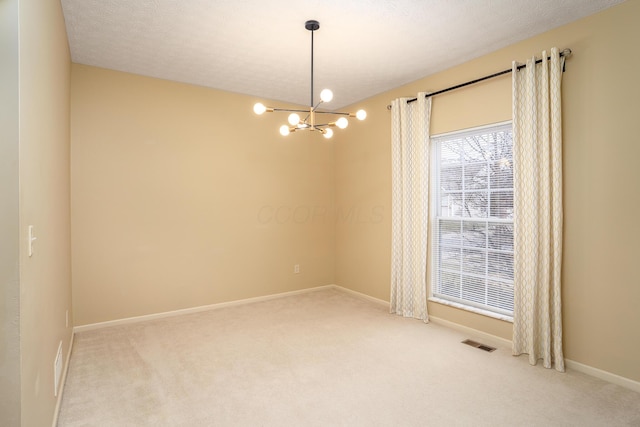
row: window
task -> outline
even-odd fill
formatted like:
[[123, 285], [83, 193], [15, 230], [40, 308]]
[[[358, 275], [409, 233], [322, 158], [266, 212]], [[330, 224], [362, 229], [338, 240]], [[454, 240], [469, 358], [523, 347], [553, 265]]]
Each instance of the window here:
[[433, 238], [432, 279], [432, 295], [436, 298], [512, 317], [513, 309], [513, 179], [512, 132], [510, 124], [501, 124], [433, 137], [432, 170], [435, 176], [432, 180], [433, 208], [432, 234]]

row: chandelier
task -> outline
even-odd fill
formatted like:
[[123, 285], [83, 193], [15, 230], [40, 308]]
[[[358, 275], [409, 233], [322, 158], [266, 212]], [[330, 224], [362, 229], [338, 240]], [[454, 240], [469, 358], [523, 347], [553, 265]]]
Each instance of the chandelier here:
[[[311, 32], [311, 98], [308, 110], [296, 109], [289, 109], [268, 107], [259, 102], [254, 105], [254, 112], [259, 115], [268, 112], [289, 112], [288, 121], [289, 125], [284, 124], [280, 128], [281, 135], [285, 136], [293, 132], [306, 130], [319, 132], [326, 138], [331, 138], [333, 135], [332, 127], [337, 127], [343, 129], [347, 127], [349, 123], [347, 117], [355, 117], [359, 120], [364, 120], [366, 117], [366, 110], [360, 110], [355, 113], [345, 112], [339, 112], [319, 111], [318, 108], [321, 104], [326, 103], [331, 101], [333, 97], [332, 91], [328, 89], [323, 89], [320, 94], [320, 101], [314, 106], [314, 32], [320, 28], [318, 20], [310, 20], [305, 22], [305, 28]], [[325, 115], [342, 116], [333, 121], [322, 123], [318, 123], [316, 115]], [[306, 114], [303, 120], [299, 113]]]

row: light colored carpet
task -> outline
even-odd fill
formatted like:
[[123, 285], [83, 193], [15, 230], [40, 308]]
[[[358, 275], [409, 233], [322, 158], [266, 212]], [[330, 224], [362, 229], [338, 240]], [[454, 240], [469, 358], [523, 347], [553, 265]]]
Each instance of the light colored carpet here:
[[577, 372], [562, 373], [528, 365], [526, 357], [513, 358], [508, 347], [489, 353], [459, 343], [467, 336], [440, 326], [388, 314], [383, 307], [336, 290], [324, 290], [256, 303], [76, 334], [58, 425], [66, 426], [514, 426], [587, 426], [640, 425], [640, 394]]

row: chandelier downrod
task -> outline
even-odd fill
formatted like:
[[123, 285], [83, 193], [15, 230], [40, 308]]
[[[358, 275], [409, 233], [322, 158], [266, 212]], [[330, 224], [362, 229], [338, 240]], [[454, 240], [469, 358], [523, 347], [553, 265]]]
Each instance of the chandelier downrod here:
[[318, 131], [326, 138], [330, 138], [333, 134], [332, 127], [337, 127], [343, 129], [348, 126], [348, 121], [346, 117], [342, 117], [332, 122], [319, 124], [316, 121], [315, 114], [327, 114], [351, 117], [355, 117], [359, 120], [364, 120], [366, 117], [366, 113], [363, 109], [355, 113], [343, 112], [335, 112], [315, 111], [322, 103], [331, 101], [333, 94], [329, 89], [323, 89], [320, 95], [321, 100], [318, 104], [314, 106], [314, 32], [320, 28], [319, 22], [315, 20], [309, 20], [305, 22], [305, 28], [311, 32], [311, 58], [310, 75], [311, 79], [310, 86], [310, 104], [307, 116], [302, 121], [297, 112], [307, 112], [306, 110], [274, 108], [265, 106], [261, 103], [254, 104], [254, 112], [259, 115], [268, 112], [290, 112], [288, 121], [291, 126], [284, 125], [280, 127], [280, 133], [285, 136], [292, 132], [303, 130]]
[[314, 31], [319, 29], [319, 22], [314, 20], [310, 20], [305, 23], [305, 28], [311, 32], [311, 81], [310, 107], [314, 107]]

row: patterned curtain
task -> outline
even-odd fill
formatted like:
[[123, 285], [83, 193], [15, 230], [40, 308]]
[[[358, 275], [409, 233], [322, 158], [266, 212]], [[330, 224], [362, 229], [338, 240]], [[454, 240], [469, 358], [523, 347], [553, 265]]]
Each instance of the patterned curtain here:
[[562, 133], [561, 110], [561, 82], [564, 59], [559, 57], [558, 48], [552, 48], [549, 61], [547, 51], [542, 52], [542, 63], [536, 66], [535, 58], [528, 60], [525, 68], [518, 70], [514, 61], [512, 74], [513, 94], [514, 173], [514, 312], [513, 355], [528, 354], [530, 363], [534, 365], [542, 358], [544, 367], [564, 371], [562, 344], [561, 293], [562, 225], [563, 221], [562, 200]]
[[428, 208], [429, 194], [429, 128], [431, 108], [431, 98], [426, 98], [424, 93], [419, 93], [415, 102], [407, 103], [407, 98], [396, 99], [392, 103], [392, 251], [390, 312], [400, 315], [428, 321], [426, 281]]

